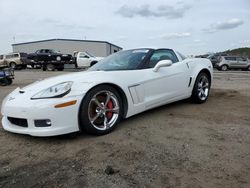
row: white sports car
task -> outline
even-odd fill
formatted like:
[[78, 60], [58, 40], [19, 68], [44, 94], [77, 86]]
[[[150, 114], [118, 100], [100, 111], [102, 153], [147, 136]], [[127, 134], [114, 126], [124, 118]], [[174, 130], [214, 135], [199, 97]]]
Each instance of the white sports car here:
[[4, 99], [1, 112], [3, 113], [2, 124], [4, 129], [11, 132], [36, 136], [51, 136], [70, 133], [82, 130], [92, 134], [101, 135], [111, 132], [116, 126], [121, 118], [126, 118], [155, 107], [183, 99], [190, 98], [197, 103], [203, 103], [208, 99], [212, 78], [212, 74], [213, 70], [211, 62], [207, 59], [187, 59], [179, 53], [171, 49], [136, 49], [118, 52], [102, 60], [88, 70], [83, 72], [64, 75], [46, 79], [42, 81], [36, 82], [23, 88], [17, 88]]

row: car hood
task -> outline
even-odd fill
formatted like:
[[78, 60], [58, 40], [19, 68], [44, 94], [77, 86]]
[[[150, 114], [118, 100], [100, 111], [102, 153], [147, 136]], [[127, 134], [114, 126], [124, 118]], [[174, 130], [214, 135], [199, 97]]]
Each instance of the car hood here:
[[72, 81], [73, 83], [72, 87], [77, 88], [78, 85], [84, 83], [93, 83], [95, 79], [89, 79], [92, 78], [100, 77], [98, 76], [102, 73], [103, 75], [103, 71], [83, 71], [84, 72], [72, 73], [66, 74], [49, 78], [42, 80], [37, 81], [23, 88], [21, 88], [22, 91], [27, 92], [38, 92], [42, 90], [46, 89], [52, 86], [65, 82]]

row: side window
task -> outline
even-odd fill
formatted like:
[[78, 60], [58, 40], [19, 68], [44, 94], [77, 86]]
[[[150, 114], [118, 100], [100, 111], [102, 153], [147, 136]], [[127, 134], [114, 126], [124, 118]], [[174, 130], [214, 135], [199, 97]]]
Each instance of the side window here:
[[15, 54], [12, 56], [16, 57], [19, 57], [19, 54]]
[[45, 52], [46, 53], [50, 53], [50, 50], [46, 49]]
[[6, 55], [6, 59], [10, 59], [13, 58], [13, 55]]
[[84, 53], [80, 53], [79, 58], [89, 58], [89, 56], [88, 56]]
[[236, 61], [236, 57], [225, 57], [226, 60], [232, 61]]
[[3, 55], [0, 55], [0, 60], [4, 59], [3, 58]]
[[148, 68], [153, 68], [159, 61], [164, 60], [170, 60], [174, 63], [178, 62], [178, 60], [176, 56], [173, 51], [169, 50], [158, 50], [154, 52], [149, 61]]
[[241, 57], [239, 57], [238, 56], [237, 61], [245, 61], [247, 60]]

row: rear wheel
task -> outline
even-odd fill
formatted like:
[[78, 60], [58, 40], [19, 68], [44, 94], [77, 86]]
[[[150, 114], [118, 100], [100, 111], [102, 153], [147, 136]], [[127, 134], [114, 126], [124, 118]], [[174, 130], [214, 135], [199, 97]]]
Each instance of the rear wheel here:
[[52, 64], [47, 64], [46, 69], [49, 71], [54, 71], [55, 70], [55, 66]]
[[56, 61], [61, 61], [61, 57], [59, 56], [57, 56], [56, 59]]
[[16, 69], [17, 66], [15, 62], [11, 62], [9, 65], [10, 68], [15, 69]]
[[99, 135], [103, 135], [108, 133], [112, 131], [116, 126], [120, 120], [122, 116], [122, 102], [118, 92], [112, 87], [108, 85], [103, 85], [97, 87], [93, 89], [87, 94], [83, 100], [79, 113], [79, 118], [81, 127], [87, 132], [91, 134]]
[[198, 103], [198, 104], [206, 102], [206, 101], [208, 98], [210, 90], [210, 83], [209, 78], [207, 74], [203, 72], [201, 72], [197, 77], [195, 82], [194, 87], [193, 89], [191, 98], [193, 102]]

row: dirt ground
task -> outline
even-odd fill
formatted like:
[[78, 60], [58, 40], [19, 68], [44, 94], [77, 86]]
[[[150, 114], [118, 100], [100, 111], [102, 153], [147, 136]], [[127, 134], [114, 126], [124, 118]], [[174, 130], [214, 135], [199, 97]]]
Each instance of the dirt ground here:
[[[97, 137], [84, 134], [78, 134], [74, 136], [64, 136], [45, 138], [39, 138], [5, 132], [0, 125], [0, 187], [122, 187], [188, 187], [192, 188], [201, 187], [250, 187], [250, 72], [236, 72], [215, 72], [213, 84], [209, 100], [204, 104], [200, 105], [192, 104], [187, 100], [154, 109], [122, 121], [115, 131], [108, 135]], [[13, 85], [5, 87], [0, 87], [0, 103], [9, 92], [17, 87], [22, 87], [39, 79], [60, 74], [64, 74], [67, 72], [45, 72], [28, 70], [17, 72]], [[110, 166], [114, 169], [113, 174], [106, 174], [105, 169]]]

